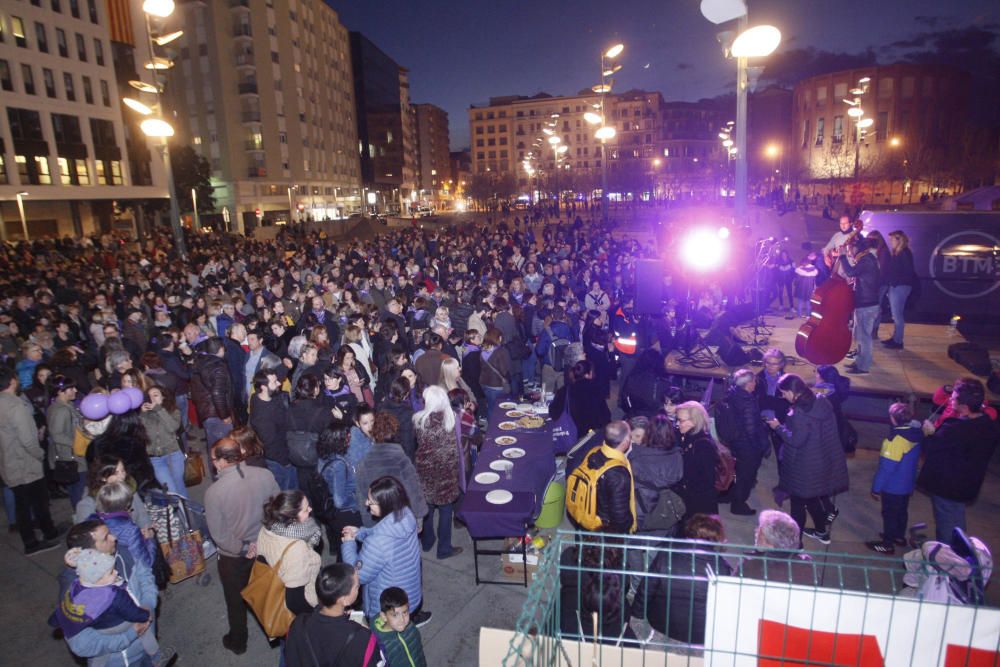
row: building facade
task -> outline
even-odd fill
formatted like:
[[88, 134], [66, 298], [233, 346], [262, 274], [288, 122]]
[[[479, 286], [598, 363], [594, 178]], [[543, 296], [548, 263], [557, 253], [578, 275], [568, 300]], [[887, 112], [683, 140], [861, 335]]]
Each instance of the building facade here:
[[[161, 200], [168, 197], [162, 159], [151, 157], [144, 137], [133, 140], [142, 143], [141, 164], [131, 165], [116, 76], [109, 6], [100, 0], [74, 0], [65, 2], [8, 2], [0, 6], [0, 227], [5, 238], [23, 238], [23, 226], [31, 238], [81, 235], [113, 231], [117, 227], [131, 230], [132, 222], [115, 204], [132, 200]], [[148, 48], [139, 48], [135, 57], [145, 61], [149, 58]]]
[[361, 175], [366, 203], [376, 211], [393, 214], [405, 213], [415, 198], [417, 187], [417, 160], [415, 119], [410, 103], [407, 71], [361, 33], [351, 32], [350, 37], [355, 96], [357, 107], [357, 128]]
[[[967, 148], [963, 134], [971, 82], [967, 75], [947, 66], [923, 64], [895, 64], [834, 72], [801, 81], [794, 89], [792, 118], [794, 173], [802, 186], [824, 192], [843, 192], [848, 199], [859, 203], [912, 201], [937, 189], [947, 190], [955, 185], [954, 175]], [[848, 110], [856, 98], [865, 118], [874, 122], [861, 132]]]
[[416, 104], [415, 110], [419, 164], [419, 199], [426, 203], [440, 207], [449, 200], [450, 191], [448, 187], [450, 162], [448, 115], [444, 110], [432, 104]]
[[227, 210], [233, 228], [248, 231], [255, 226], [343, 218], [361, 208], [362, 195], [357, 155], [357, 126], [348, 33], [331, 7], [315, 0], [231, 0], [227, 2], [192, 2], [178, 5], [172, 28], [183, 30], [168, 87], [171, 108], [176, 109], [179, 128], [174, 143], [189, 146], [210, 162], [217, 213]]

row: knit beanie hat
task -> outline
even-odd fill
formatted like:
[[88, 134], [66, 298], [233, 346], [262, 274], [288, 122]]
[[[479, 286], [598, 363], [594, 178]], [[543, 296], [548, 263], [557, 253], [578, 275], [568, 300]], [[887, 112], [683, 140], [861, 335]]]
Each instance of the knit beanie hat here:
[[76, 570], [77, 575], [82, 583], [87, 584], [94, 584], [110, 572], [115, 567], [115, 557], [96, 550], [87, 548], [80, 551], [77, 557]]

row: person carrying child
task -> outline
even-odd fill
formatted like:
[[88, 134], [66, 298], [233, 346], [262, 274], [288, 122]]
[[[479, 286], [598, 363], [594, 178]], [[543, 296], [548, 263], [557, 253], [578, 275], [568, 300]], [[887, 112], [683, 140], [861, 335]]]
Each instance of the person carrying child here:
[[382, 651], [386, 658], [388, 667], [427, 667], [419, 630], [410, 617], [409, 599], [405, 591], [398, 587], [389, 587], [380, 594], [380, 605], [381, 611], [373, 624], [374, 632]]
[[895, 546], [906, 546], [906, 535], [908, 523], [908, 504], [915, 487], [922, 440], [924, 436], [919, 422], [915, 420], [911, 407], [904, 403], [893, 403], [889, 410], [891, 425], [889, 436], [883, 440], [878, 467], [872, 483], [871, 493], [873, 498], [882, 502], [883, 531], [881, 539], [865, 542], [868, 548], [880, 554], [895, 554]]
[[[64, 594], [50, 620], [50, 625], [60, 628], [68, 639], [89, 626], [105, 634], [121, 634], [134, 627], [138, 629], [151, 621], [151, 611], [142, 607], [127, 589], [117, 571], [115, 556], [104, 553], [96, 549], [84, 548], [76, 556], [76, 578]], [[139, 636], [144, 651], [150, 658], [154, 667], [159, 667], [172, 663], [176, 653], [161, 651], [154, 632], [143, 631]], [[101, 667], [107, 663], [108, 655], [89, 661], [90, 667]]]

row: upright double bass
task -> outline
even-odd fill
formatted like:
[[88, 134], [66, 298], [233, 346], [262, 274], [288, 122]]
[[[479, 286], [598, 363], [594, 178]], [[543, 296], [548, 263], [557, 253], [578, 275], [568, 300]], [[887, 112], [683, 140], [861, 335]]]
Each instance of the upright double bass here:
[[[810, 298], [810, 314], [806, 322], [802, 324], [797, 333], [795, 341], [796, 354], [815, 364], [835, 364], [843, 360], [851, 347], [852, 333], [848, 326], [854, 307], [854, 298], [852, 286], [836, 270], [836, 257], [832, 263], [834, 269], [830, 277], [815, 289]], [[837, 249], [843, 253], [846, 246], [861, 232], [863, 226], [860, 220], [854, 223], [854, 229]]]

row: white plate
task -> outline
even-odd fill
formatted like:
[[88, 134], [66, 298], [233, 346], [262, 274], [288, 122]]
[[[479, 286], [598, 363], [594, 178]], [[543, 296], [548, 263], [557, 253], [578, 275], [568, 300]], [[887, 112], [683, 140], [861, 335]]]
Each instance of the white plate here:
[[506, 460], [497, 460], [490, 463], [489, 467], [493, 470], [500, 472], [513, 468], [514, 465], [512, 461]]
[[513, 430], [519, 427], [515, 422], [511, 421], [504, 421], [499, 424], [498, 427], [501, 430]]
[[484, 484], [492, 484], [499, 481], [499, 475], [494, 472], [483, 472], [476, 475], [474, 479], [477, 483]]
[[509, 410], [504, 414], [510, 418], [519, 418], [527, 415], [525, 413], [518, 410]]
[[525, 454], [525, 452], [522, 448], [513, 447], [503, 451], [502, 455], [507, 458], [511, 458], [514, 459], [523, 457]]
[[507, 410], [516, 408], [517, 404], [510, 401], [500, 402], [499, 407], [502, 409]]
[[517, 437], [506, 435], [495, 437], [495, 444], [502, 446], [507, 446], [515, 444], [517, 441]]
[[487, 493], [485, 497], [487, 501], [492, 504], [500, 505], [508, 503], [512, 500], [513, 497], [511, 492], [503, 489], [497, 489]]
[[525, 413], [531, 413], [533, 405], [526, 403], [522, 404], [518, 404], [515, 409]]

